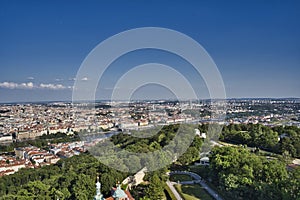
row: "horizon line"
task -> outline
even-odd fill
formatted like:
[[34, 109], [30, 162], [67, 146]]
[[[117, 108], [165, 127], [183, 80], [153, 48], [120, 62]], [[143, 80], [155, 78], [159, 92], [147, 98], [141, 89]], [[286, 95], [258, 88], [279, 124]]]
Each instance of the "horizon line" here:
[[[300, 100], [300, 97], [227, 97], [229, 98], [221, 99], [216, 99], [218, 98], [213, 99], [209, 98], [189, 99], [182, 100], [174, 99], [136, 99], [130, 100], [134, 102], [143, 101], [177, 101], [181, 102], [190, 101], [200, 101], [219, 100], [293, 100]], [[28, 101], [24, 101], [20, 100], [22, 101], [12, 101], [0, 102], [1, 105], [6, 104], [27, 104], [36, 103], [34, 104], [43, 103], [56, 103], [60, 102], [67, 103], [73, 103], [73, 102], [72, 100], [38, 100]], [[128, 102], [128, 100], [116, 100], [102, 99], [98, 99], [96, 100], [80, 100], [74, 101], [75, 102], [96, 102], [94, 103], [101, 102]]]

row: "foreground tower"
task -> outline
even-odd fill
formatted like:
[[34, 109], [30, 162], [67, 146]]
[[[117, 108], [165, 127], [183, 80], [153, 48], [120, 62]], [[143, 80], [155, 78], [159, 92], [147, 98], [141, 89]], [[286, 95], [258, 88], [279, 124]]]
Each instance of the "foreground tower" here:
[[101, 193], [101, 183], [99, 181], [99, 177], [97, 177], [96, 190], [96, 195], [94, 196], [94, 200], [104, 200], [104, 198], [102, 194]]

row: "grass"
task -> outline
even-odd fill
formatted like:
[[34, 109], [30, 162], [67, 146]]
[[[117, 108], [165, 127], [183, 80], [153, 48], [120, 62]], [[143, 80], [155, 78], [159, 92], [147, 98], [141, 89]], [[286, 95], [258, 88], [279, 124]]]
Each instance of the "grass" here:
[[128, 186], [128, 184], [122, 184], [121, 187], [123, 190], [126, 190]]
[[206, 184], [212, 189], [218, 193], [222, 198], [227, 200], [231, 198], [229, 198], [227, 197], [226, 193], [225, 193], [215, 186], [215, 185], [208, 181], [209, 179], [209, 171], [210, 171], [208, 166], [189, 166], [189, 169], [190, 171], [195, 173], [199, 175], [206, 180]]
[[197, 184], [191, 185], [184, 185], [176, 184], [175, 187], [176, 189], [183, 198], [183, 199], [188, 200], [213, 200], [213, 199], [201, 186]]
[[189, 171], [193, 172], [201, 176], [202, 178], [207, 179], [209, 176], [210, 171], [208, 166], [204, 166], [198, 165], [199, 166], [192, 165], [190, 166], [189, 167]]
[[194, 180], [191, 176], [183, 174], [174, 174], [170, 176], [170, 181], [176, 182], [181, 181], [179, 182], [186, 181], [190, 181]]

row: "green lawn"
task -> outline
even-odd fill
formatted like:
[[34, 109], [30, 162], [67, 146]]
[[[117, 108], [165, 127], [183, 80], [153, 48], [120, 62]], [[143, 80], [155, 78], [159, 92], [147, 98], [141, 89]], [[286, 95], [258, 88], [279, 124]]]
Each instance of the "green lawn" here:
[[175, 187], [176, 189], [183, 198], [183, 199], [188, 200], [213, 200], [213, 199], [201, 186], [197, 184], [191, 185], [184, 185], [176, 184]]
[[189, 181], [194, 180], [191, 176], [183, 174], [175, 174], [170, 176], [170, 181], [176, 182], [181, 181]]

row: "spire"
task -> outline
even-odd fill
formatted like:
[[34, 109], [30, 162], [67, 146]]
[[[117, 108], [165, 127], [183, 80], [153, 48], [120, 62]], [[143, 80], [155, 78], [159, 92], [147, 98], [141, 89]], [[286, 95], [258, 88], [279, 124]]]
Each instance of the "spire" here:
[[101, 183], [99, 181], [99, 176], [97, 176], [96, 191], [96, 195], [94, 196], [94, 200], [104, 200], [103, 195], [101, 193]]
[[99, 181], [99, 176], [97, 176], [96, 190], [96, 195], [102, 194], [101, 193], [101, 183]]

